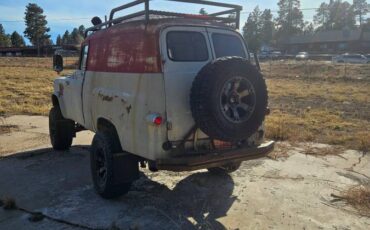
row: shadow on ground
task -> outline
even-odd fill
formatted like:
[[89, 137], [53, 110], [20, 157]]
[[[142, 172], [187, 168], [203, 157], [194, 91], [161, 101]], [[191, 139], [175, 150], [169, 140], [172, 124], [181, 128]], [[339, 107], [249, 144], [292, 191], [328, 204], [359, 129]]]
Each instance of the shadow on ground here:
[[[13, 197], [19, 206], [28, 210], [39, 211], [52, 217], [62, 219], [72, 223], [77, 223], [92, 228], [108, 228], [113, 225], [123, 229], [227, 229], [217, 219], [225, 216], [231, 206], [236, 199], [233, 195], [234, 185], [233, 179], [228, 174], [218, 175], [212, 175], [206, 171], [199, 171], [191, 173], [182, 173], [164, 172], [152, 173], [144, 169], [139, 180], [135, 182], [128, 194], [115, 200], [104, 200], [95, 193], [91, 184], [87, 146], [73, 147], [69, 152], [55, 152], [50, 149], [42, 149], [17, 154], [11, 157], [1, 158], [0, 164], [0, 197]], [[45, 219], [39, 222], [32, 223], [28, 222], [27, 214], [17, 211], [8, 211], [0, 210], [0, 224], [6, 229], [63, 229], [71, 227]]]

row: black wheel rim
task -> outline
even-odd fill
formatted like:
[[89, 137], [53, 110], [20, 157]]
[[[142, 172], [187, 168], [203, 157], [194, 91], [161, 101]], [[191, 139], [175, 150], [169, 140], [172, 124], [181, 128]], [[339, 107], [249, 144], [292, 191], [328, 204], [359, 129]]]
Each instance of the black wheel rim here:
[[95, 166], [96, 181], [99, 187], [104, 187], [106, 183], [107, 177], [107, 163], [105, 155], [103, 149], [99, 148], [98, 148], [96, 153]]
[[225, 118], [229, 121], [236, 124], [242, 123], [246, 121], [250, 118], [253, 113], [255, 109], [256, 101], [255, 91], [253, 86], [249, 80], [243, 77], [235, 76], [225, 82], [222, 89], [220, 98], [220, 102], [221, 110]]

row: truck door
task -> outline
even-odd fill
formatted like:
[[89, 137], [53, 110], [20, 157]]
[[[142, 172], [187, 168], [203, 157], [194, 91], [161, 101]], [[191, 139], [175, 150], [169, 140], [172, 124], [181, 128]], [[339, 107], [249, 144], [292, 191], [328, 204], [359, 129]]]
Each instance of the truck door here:
[[88, 48], [89, 48], [88, 44], [82, 45], [81, 54], [79, 68], [70, 78], [67, 82], [64, 91], [64, 99], [67, 104], [68, 102], [68, 112], [67, 110], [68, 118], [72, 119], [78, 123], [84, 125], [84, 118], [82, 110], [83, 105], [82, 102], [82, 90], [85, 74], [88, 55]]
[[161, 42], [161, 53], [163, 62], [164, 78], [165, 84], [167, 120], [170, 124], [168, 132], [168, 139], [171, 141], [182, 140], [188, 131], [193, 127], [194, 123], [192, 116], [190, 105], [190, 93], [193, 80], [202, 67], [213, 59], [205, 27], [183, 26], [179, 27], [173, 26], [162, 31], [160, 40]]

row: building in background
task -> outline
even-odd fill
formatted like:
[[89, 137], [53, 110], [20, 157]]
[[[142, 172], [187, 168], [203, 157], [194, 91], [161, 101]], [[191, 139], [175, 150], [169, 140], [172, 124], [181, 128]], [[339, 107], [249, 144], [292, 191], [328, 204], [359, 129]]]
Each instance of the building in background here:
[[287, 39], [283, 40], [279, 42], [279, 47], [287, 53], [291, 54], [295, 54], [299, 52], [305, 51], [311, 53], [318, 53], [316, 54], [325, 53], [333, 54], [338, 53], [352, 52], [361, 53], [370, 53], [370, 31], [366, 31], [363, 29], [358, 28], [356, 29], [349, 29], [328, 31], [318, 32], [313, 34], [305, 35], [293, 36]]

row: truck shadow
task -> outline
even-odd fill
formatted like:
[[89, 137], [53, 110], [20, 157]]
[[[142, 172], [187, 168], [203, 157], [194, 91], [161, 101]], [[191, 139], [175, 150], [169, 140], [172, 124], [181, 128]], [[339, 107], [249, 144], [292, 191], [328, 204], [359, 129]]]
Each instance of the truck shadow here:
[[[24, 205], [31, 210], [46, 210], [50, 216], [92, 227], [107, 228], [113, 223], [121, 229], [128, 229], [132, 228], [136, 229], [228, 229], [217, 220], [224, 217], [237, 198], [233, 196], [234, 182], [231, 176], [226, 173], [215, 175], [206, 171], [186, 172], [179, 173], [164, 171], [153, 173], [145, 169], [141, 171], [139, 180], [134, 183], [129, 193], [114, 200], [105, 200], [95, 193], [92, 185], [89, 166], [89, 154], [87, 150], [90, 146], [75, 146], [68, 152], [56, 152], [49, 148], [27, 151], [0, 159], [0, 175], [11, 175], [12, 179], [5, 177], [0, 177], [0, 197], [7, 196], [15, 198], [20, 207]], [[21, 223], [15, 222], [22, 227]], [[37, 222], [34, 226], [37, 228]]]
[[[172, 189], [165, 185], [155, 181], [150, 179], [143, 173], [141, 179], [135, 183], [131, 192], [135, 193], [144, 190], [148, 199], [141, 200], [144, 202], [142, 207], [149, 206], [153, 206], [155, 210], [164, 215], [173, 224], [172, 229], [176, 227], [180, 229], [228, 229], [216, 219], [226, 216], [228, 211], [236, 199], [233, 195], [234, 186], [234, 182], [231, 176], [225, 173], [215, 175], [208, 172], [201, 171], [192, 173], [177, 183]], [[171, 172], [167, 177], [171, 178]], [[136, 202], [135, 206], [138, 207]]]

